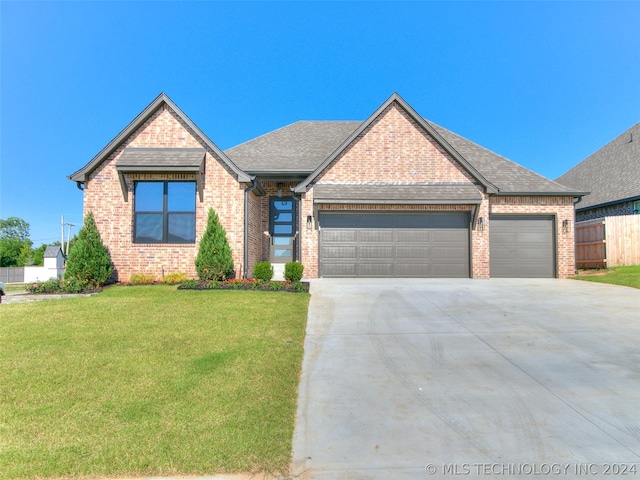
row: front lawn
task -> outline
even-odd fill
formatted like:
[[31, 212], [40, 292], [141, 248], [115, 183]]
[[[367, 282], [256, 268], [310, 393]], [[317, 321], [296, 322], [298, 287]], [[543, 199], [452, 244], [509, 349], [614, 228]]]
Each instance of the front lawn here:
[[110, 287], [95, 297], [0, 305], [0, 478], [202, 475], [225, 472], [288, 472], [309, 295], [278, 292], [242, 291], [178, 291], [175, 286]]
[[600, 271], [581, 271], [580, 274], [572, 278], [576, 279], [603, 283], [607, 283], [638, 288], [640, 288], [640, 266], [622, 266]]

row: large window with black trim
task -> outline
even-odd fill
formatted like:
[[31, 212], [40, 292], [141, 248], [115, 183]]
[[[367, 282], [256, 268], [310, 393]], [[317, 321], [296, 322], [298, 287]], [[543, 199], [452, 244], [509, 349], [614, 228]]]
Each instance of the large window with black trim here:
[[134, 243], [163, 243], [174, 244], [195, 243], [196, 182], [184, 181], [137, 181], [134, 187]]

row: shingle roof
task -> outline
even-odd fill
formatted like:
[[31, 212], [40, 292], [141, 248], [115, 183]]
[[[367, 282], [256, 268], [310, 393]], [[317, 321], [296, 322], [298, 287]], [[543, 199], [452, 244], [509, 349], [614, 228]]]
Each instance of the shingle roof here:
[[479, 204], [482, 199], [477, 186], [469, 184], [397, 184], [393, 185], [385, 184], [328, 184], [320, 183], [314, 186], [314, 200], [318, 203], [328, 202], [333, 203], [384, 203], [401, 204], [405, 203], [414, 204]]
[[583, 194], [583, 192], [570, 188], [548, 179], [502, 156], [483, 147], [436, 124], [429, 122], [455, 150], [459, 153], [485, 177], [492, 184], [498, 188], [500, 194], [519, 193], [558, 194]]
[[55, 258], [57, 257], [59, 252], [62, 251], [61, 247], [56, 245], [57, 246], [47, 246], [44, 252], [43, 258]]
[[248, 173], [277, 172], [297, 172], [310, 173], [340, 145], [362, 122], [356, 121], [299, 121], [241, 144], [224, 152], [235, 164]]
[[228, 157], [241, 168], [251, 174], [276, 172], [314, 172], [300, 187], [307, 185], [324, 165], [355, 135], [382, 110], [393, 101], [398, 102], [403, 108], [408, 109], [425, 128], [431, 130], [435, 136], [440, 136], [447, 149], [451, 149], [451, 153], [483, 184], [487, 183], [500, 194], [582, 195], [583, 193], [545, 178], [518, 164], [419, 116], [395, 93], [366, 122], [348, 121], [301, 121], [266, 134], [225, 151]]
[[156, 170], [169, 169], [182, 170], [195, 169], [199, 169], [204, 161], [206, 150], [203, 148], [126, 148], [116, 163], [116, 169], [140, 169], [151, 168]]
[[591, 191], [590, 195], [586, 196], [578, 206], [577, 210], [581, 210], [618, 201], [640, 197], [640, 121], [557, 179], [556, 181], [573, 188]]

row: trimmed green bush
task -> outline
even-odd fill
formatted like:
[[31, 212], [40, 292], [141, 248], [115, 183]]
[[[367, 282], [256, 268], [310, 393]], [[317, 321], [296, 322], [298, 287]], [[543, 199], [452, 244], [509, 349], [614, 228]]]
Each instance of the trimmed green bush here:
[[103, 244], [94, 219], [92, 212], [88, 212], [84, 220], [84, 223], [78, 234], [77, 239], [71, 247], [67, 260], [64, 278], [67, 280], [74, 278], [84, 283], [90, 287], [96, 288], [104, 285], [109, 279], [113, 271], [110, 255], [107, 247]]
[[272, 264], [268, 261], [262, 261], [256, 263], [253, 268], [253, 275], [255, 279], [263, 281], [270, 281], [274, 275]]
[[226, 237], [226, 232], [221, 224], [215, 211], [211, 208], [208, 215], [207, 228], [200, 242], [198, 254], [195, 261], [196, 270], [200, 279], [207, 282], [213, 280], [220, 281], [232, 277], [234, 273], [234, 269], [232, 253]]
[[293, 282], [298, 282], [302, 279], [304, 268], [304, 266], [298, 262], [289, 262], [285, 264], [284, 279]]

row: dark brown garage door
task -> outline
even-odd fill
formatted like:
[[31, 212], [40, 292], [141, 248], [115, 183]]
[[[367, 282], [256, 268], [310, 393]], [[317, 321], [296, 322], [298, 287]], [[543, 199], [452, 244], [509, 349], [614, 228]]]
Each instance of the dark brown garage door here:
[[555, 277], [554, 217], [496, 216], [490, 218], [490, 276], [498, 278], [551, 278]]
[[319, 218], [320, 227], [319, 268], [321, 277], [446, 277], [469, 278], [469, 216], [468, 212], [444, 213], [397, 213], [321, 212]]

